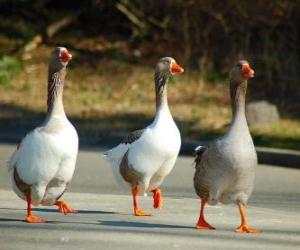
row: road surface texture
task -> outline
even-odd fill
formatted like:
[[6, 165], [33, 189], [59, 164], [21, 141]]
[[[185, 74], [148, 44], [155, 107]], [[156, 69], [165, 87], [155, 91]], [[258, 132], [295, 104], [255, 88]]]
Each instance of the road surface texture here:
[[17, 145], [0, 144], [0, 250], [14, 249], [34, 249], [38, 250], [47, 249], [125, 249], [206, 249], [300, 249], [300, 171], [296, 169], [283, 168], [266, 165], [258, 165], [255, 189], [248, 207], [249, 224], [262, 230], [261, 234], [238, 234], [233, 231], [241, 223], [237, 207], [233, 205], [220, 205], [206, 208], [207, 220], [218, 229], [206, 231], [193, 229], [199, 215], [199, 201], [194, 192], [192, 182], [194, 170], [193, 157], [179, 157], [173, 172], [168, 176], [161, 188], [164, 195], [164, 207], [160, 210], [153, 210], [152, 205], [152, 197], [139, 197], [141, 206], [144, 210], [153, 212], [153, 217], [136, 217], [132, 215], [132, 202], [129, 190], [126, 186], [120, 186], [116, 183], [109, 166], [101, 154], [102, 148], [84, 149], [80, 151], [75, 175], [70, 188], [62, 198], [78, 210], [78, 214], [65, 215], [58, 213], [56, 207], [39, 207], [35, 209], [35, 213], [42, 218], [47, 219], [49, 223], [41, 224], [29, 224], [24, 222], [26, 204], [11, 191], [5, 163]]

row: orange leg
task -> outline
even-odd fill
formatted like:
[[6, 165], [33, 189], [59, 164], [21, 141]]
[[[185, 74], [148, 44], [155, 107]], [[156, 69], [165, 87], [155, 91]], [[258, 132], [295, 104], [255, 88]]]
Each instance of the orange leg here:
[[248, 225], [246, 214], [246, 210], [245, 205], [244, 205], [240, 203], [238, 204], [241, 217], [241, 224], [236, 230], [236, 232], [241, 233], [259, 233], [260, 231], [254, 228], [250, 228]]
[[155, 189], [150, 192], [153, 192], [153, 197], [154, 201], [153, 206], [155, 208], [162, 208], [163, 204], [162, 194], [160, 189], [158, 188]]
[[27, 215], [25, 221], [29, 223], [43, 223], [47, 221], [44, 220], [39, 218], [32, 213], [31, 204], [31, 196], [30, 192], [26, 195], [27, 205]]
[[131, 191], [132, 191], [133, 200], [134, 212], [135, 216], [152, 216], [152, 214], [151, 213], [142, 211], [139, 207], [137, 200], [138, 191], [137, 187], [133, 187]]
[[70, 207], [69, 207], [67, 203], [63, 201], [56, 201], [55, 203], [56, 207], [57, 205], [60, 212], [65, 214], [65, 215], [69, 213], [74, 213], [78, 212], [74, 209]]
[[200, 215], [199, 219], [196, 225], [196, 229], [215, 229], [214, 227], [207, 223], [204, 217], [204, 208], [207, 201], [207, 198], [202, 198], [201, 200], [201, 204]]

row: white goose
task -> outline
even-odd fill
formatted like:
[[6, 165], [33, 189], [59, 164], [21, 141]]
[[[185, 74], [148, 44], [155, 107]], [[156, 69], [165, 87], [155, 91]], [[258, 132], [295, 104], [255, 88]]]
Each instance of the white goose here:
[[255, 168], [257, 164], [257, 157], [254, 145], [250, 134], [245, 115], [245, 99], [248, 79], [254, 76], [254, 72], [249, 65], [247, 61], [242, 60], [237, 63], [230, 72], [230, 90], [233, 115], [231, 126], [224, 136], [212, 142], [206, 147], [200, 146], [196, 148], [197, 157], [196, 158], [196, 171], [194, 177], [194, 183], [195, 191], [201, 199], [201, 205], [200, 216], [196, 228], [201, 229], [214, 229], [211, 225], [207, 223], [204, 217], [204, 208], [206, 203], [213, 205], [217, 204], [219, 201], [225, 204], [230, 203], [234, 203], [238, 205], [241, 217], [241, 224], [235, 231], [245, 233], [257, 233], [257, 229], [249, 227], [246, 216], [246, 209], [245, 207], [253, 189], [254, 182]]
[[158, 187], [173, 168], [180, 149], [181, 142], [180, 133], [173, 119], [168, 106], [167, 97], [167, 82], [170, 75], [180, 73], [184, 71], [175, 61], [174, 58], [166, 57], [160, 59], [156, 65], [155, 76], [156, 106], [156, 114], [153, 122], [144, 129], [135, 131], [129, 134], [122, 143], [105, 153], [115, 171], [117, 171], [123, 178], [127, 182], [131, 185], [133, 199], [134, 213], [137, 216], [148, 216], [153, 214], [141, 210], [138, 205], [137, 198], [138, 193], [144, 193], [149, 191], [153, 192], [154, 208], [162, 208], [162, 197], [160, 189]]
[[63, 194], [74, 173], [76, 160], [78, 151], [78, 136], [76, 131], [65, 115], [63, 104], [63, 90], [66, 71], [66, 66], [72, 57], [66, 48], [61, 47], [57, 47], [52, 54], [49, 64], [48, 79], [48, 98], [47, 103], [48, 107], [46, 119], [43, 124], [32, 131], [25, 136], [12, 156], [8, 163], [8, 167], [11, 177], [13, 189], [20, 198], [27, 201], [27, 214], [26, 221], [32, 223], [41, 223], [46, 221], [39, 218], [34, 215], [31, 210], [31, 204], [48, 206], [51, 205], [57, 205], [63, 214], [77, 212], [68, 206], [65, 202], [58, 200]]

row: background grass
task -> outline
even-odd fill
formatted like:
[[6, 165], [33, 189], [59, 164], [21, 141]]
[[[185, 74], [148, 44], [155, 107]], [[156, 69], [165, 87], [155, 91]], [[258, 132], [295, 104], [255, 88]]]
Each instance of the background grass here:
[[[115, 133], [126, 132], [146, 126], [153, 118], [155, 111], [155, 99], [153, 77], [153, 67], [145, 66], [134, 63], [125, 62], [108, 56], [90, 56], [88, 61], [85, 53], [71, 49], [74, 58], [69, 65], [64, 94], [64, 99], [66, 112], [77, 128], [83, 141], [90, 143], [101, 143], [101, 138], [109, 133]], [[203, 140], [209, 140], [223, 134], [231, 120], [231, 112], [227, 80], [209, 82], [197, 71], [186, 68], [184, 74], [172, 77], [168, 89], [169, 102], [171, 110], [184, 138]], [[34, 51], [30, 58], [17, 63], [18, 71], [13, 67], [6, 67], [6, 71], [12, 77], [9, 81], [9, 89], [7, 84], [0, 84], [0, 109], [0, 127], [1, 131], [11, 131], [15, 129], [24, 133], [40, 123], [45, 115], [47, 74], [47, 61], [53, 47], [44, 45]], [[300, 149], [300, 121], [283, 113], [281, 120], [275, 124], [257, 126], [251, 129], [256, 145], [284, 148]], [[256, 78], [249, 80], [249, 91], [251, 91]], [[13, 58], [13, 63], [19, 60]]]

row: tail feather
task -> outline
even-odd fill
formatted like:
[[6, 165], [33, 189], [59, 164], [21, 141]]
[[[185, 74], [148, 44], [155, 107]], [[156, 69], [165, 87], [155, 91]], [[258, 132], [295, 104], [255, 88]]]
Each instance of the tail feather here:
[[103, 153], [103, 156], [107, 159], [111, 166], [112, 171], [116, 181], [121, 187], [125, 187], [124, 186], [125, 183], [127, 188], [128, 185], [123, 178], [120, 173], [120, 164], [123, 158], [129, 147], [129, 146], [122, 143], [117, 146]]
[[8, 172], [11, 172], [14, 168], [17, 162], [18, 158], [18, 152], [20, 151], [16, 150], [12, 155], [9, 160], [6, 161], [6, 166], [8, 170]]

